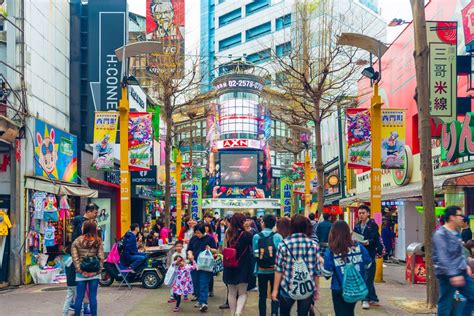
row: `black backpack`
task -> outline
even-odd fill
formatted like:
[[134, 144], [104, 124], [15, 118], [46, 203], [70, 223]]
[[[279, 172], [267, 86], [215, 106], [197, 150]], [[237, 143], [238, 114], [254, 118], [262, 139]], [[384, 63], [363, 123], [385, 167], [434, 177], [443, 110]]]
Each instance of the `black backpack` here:
[[258, 241], [258, 249], [257, 263], [259, 268], [269, 269], [274, 268], [277, 250], [274, 244], [273, 240], [274, 232], [266, 237], [261, 233], [259, 234], [260, 238]]

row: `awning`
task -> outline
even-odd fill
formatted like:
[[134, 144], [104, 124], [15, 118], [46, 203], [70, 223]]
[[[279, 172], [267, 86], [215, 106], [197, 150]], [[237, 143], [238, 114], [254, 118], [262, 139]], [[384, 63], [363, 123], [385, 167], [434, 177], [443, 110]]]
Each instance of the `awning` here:
[[25, 188], [60, 195], [64, 194], [72, 196], [77, 196], [91, 198], [98, 198], [98, 191], [91, 189], [87, 187], [76, 184], [66, 183], [58, 181], [52, 181], [37, 177], [26, 177]]
[[[417, 182], [403, 186], [398, 186], [387, 189], [382, 189], [382, 200], [394, 200], [421, 196], [422, 182]], [[474, 180], [474, 172], [469, 172], [465, 173], [434, 176], [434, 193], [437, 194], [442, 192], [446, 186], [453, 185], [457, 185], [462, 186], [466, 181], [466, 176], [473, 177], [473, 182]], [[366, 192], [354, 195], [340, 200], [340, 206], [355, 206], [355, 202], [363, 203], [366, 202], [370, 202], [370, 192]]]

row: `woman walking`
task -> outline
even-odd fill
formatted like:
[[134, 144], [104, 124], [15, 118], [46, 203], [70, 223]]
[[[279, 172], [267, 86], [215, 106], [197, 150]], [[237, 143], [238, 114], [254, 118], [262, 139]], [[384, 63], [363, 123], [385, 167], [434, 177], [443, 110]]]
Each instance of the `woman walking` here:
[[246, 220], [245, 214], [237, 213], [232, 216], [229, 229], [227, 231], [227, 247], [236, 249], [235, 259], [239, 262], [237, 267], [227, 267], [224, 265], [223, 279], [224, 283], [228, 285], [228, 301], [232, 316], [240, 316], [245, 306], [247, 298], [247, 287], [253, 276], [252, 255], [253, 255], [252, 246], [253, 235], [244, 229], [244, 224]]
[[344, 221], [338, 221], [334, 223], [329, 235], [328, 245], [329, 247], [326, 251], [324, 259], [324, 265], [323, 272], [324, 276], [328, 278], [332, 276], [331, 285], [333, 304], [336, 316], [353, 316], [356, 303], [348, 303], [344, 301], [342, 294], [342, 282], [344, 278], [344, 268], [350, 261], [364, 278], [367, 268], [372, 261], [367, 250], [358, 243], [353, 242], [348, 224]]
[[82, 230], [82, 235], [75, 240], [71, 247], [71, 253], [76, 272], [76, 280], [77, 284], [75, 305], [74, 307], [76, 316], [80, 316], [84, 297], [86, 292], [86, 288], [88, 288], [88, 295], [90, 304], [91, 316], [97, 316], [97, 293], [101, 271], [102, 271], [104, 259], [104, 252], [102, 240], [98, 235], [96, 222], [92, 220], [88, 220], [83, 223]]

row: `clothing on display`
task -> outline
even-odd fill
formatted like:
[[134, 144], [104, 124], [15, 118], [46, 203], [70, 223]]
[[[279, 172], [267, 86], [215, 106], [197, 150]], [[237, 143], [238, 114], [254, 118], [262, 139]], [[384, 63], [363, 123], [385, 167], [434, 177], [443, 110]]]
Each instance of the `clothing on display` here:
[[45, 200], [44, 205], [44, 213], [43, 220], [47, 221], [51, 221], [55, 222], [59, 220], [59, 215], [58, 213], [57, 200], [54, 194], [48, 194]]
[[47, 247], [51, 247], [55, 245], [55, 231], [56, 231], [55, 227], [50, 224], [46, 227], [44, 237], [45, 246]]
[[70, 219], [70, 209], [66, 194], [65, 196], [64, 194], [62, 197], [61, 195], [59, 206], [59, 215], [61, 219], [66, 219], [64, 218]]
[[45, 192], [41, 192], [37, 191], [33, 195], [34, 214], [33, 217], [35, 219], [42, 220], [44, 216], [44, 210], [45, 200], [47, 195]]
[[0, 210], [0, 236], [8, 236], [9, 232], [8, 230], [12, 227], [9, 217], [5, 211], [4, 210]]

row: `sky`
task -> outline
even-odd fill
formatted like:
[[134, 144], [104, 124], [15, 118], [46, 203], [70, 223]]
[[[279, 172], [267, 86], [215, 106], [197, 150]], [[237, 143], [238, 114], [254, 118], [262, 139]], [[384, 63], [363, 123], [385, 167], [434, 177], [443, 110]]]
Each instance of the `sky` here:
[[[191, 55], [195, 55], [199, 52], [200, 29], [200, 0], [185, 0], [185, 7], [186, 11], [185, 22], [185, 41], [187, 54]], [[412, 18], [410, 4], [410, 0], [379, 0], [379, 6], [381, 9], [381, 14], [383, 19], [388, 22], [395, 18], [399, 18], [410, 22]], [[146, 9], [146, 0], [127, 0], [130, 11], [138, 14], [145, 15]], [[387, 31], [387, 44], [391, 43], [405, 27], [405, 25], [394, 27], [389, 27]]]

